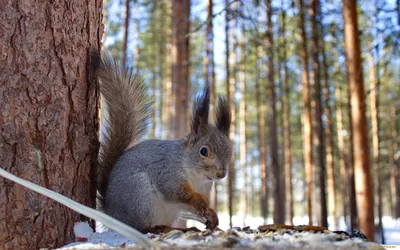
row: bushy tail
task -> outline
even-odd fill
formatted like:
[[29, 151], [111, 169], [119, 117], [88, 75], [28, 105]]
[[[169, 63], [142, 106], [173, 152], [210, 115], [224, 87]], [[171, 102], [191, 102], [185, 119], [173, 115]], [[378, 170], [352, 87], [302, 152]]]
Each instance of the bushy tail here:
[[132, 69], [128, 69], [117, 62], [110, 55], [93, 52], [92, 58], [93, 64], [96, 69], [96, 73], [100, 86], [100, 91], [104, 99], [107, 106], [108, 118], [104, 120], [105, 122], [103, 130], [102, 139], [99, 156], [99, 162], [97, 172], [97, 202], [100, 209], [104, 208], [104, 200], [108, 184], [108, 179], [111, 171], [118, 159], [124, 151], [138, 143], [146, 132], [147, 124], [150, 116], [149, 113], [151, 107], [147, 95], [147, 89], [143, 82], [138, 75], [134, 74]]

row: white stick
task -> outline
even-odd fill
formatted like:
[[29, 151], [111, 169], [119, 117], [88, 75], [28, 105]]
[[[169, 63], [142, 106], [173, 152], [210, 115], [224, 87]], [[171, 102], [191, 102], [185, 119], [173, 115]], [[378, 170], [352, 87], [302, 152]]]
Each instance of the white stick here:
[[133, 241], [146, 249], [151, 249], [153, 246], [152, 242], [145, 236], [141, 233], [135, 229], [105, 214], [97, 210], [90, 208], [72, 200], [60, 194], [15, 176], [1, 168], [0, 169], [0, 175], [21, 185], [34, 191], [50, 198], [85, 216], [95, 220], [103, 223], [107, 227], [111, 229]]

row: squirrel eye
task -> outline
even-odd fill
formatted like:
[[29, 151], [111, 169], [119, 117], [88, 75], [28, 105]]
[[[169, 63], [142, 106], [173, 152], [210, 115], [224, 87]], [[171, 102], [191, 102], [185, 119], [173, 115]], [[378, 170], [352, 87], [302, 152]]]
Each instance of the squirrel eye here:
[[200, 155], [204, 157], [208, 157], [209, 155], [209, 151], [208, 147], [204, 146], [200, 148]]

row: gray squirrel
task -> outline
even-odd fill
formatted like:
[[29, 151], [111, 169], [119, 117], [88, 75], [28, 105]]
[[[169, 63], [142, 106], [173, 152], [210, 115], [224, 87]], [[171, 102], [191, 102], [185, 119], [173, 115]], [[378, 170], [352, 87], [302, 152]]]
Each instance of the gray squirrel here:
[[228, 136], [231, 122], [231, 118], [228, 105], [224, 98], [219, 97], [216, 110], [215, 125], [209, 124], [210, 92], [207, 87], [194, 101], [191, 119], [190, 133], [178, 140], [141, 140], [146, 133], [150, 107], [145, 85], [134, 73], [106, 54], [94, 54], [97, 79], [100, 84], [100, 90], [107, 105], [109, 116], [106, 122], [104, 137], [101, 143], [97, 176], [98, 208], [107, 214], [144, 233], [161, 230], [168, 230], [183, 213], [189, 214], [189, 218], [193, 218], [203, 222], [210, 229], [215, 229], [218, 224], [218, 218], [214, 210], [209, 207], [208, 198], [213, 182], [225, 177], [232, 153], [232, 146]]

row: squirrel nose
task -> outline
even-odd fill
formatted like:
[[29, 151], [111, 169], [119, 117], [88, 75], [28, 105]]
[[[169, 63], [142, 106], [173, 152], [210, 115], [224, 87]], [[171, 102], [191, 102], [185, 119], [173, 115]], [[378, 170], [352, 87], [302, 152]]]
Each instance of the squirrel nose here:
[[225, 173], [223, 172], [218, 172], [217, 174], [217, 178], [223, 178], [225, 175]]

